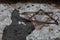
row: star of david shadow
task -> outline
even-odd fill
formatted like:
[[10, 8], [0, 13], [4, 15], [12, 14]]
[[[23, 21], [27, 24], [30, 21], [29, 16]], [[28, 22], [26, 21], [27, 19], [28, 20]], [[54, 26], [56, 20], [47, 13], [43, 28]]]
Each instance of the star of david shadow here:
[[[35, 28], [32, 22], [31, 21], [19, 16], [20, 15], [19, 11], [15, 9], [11, 14], [11, 17], [12, 23], [4, 28], [3, 33], [2, 40], [26, 40], [26, 36], [27, 36], [32, 33], [32, 32]], [[19, 24], [18, 22], [20, 22], [18, 21], [23, 22], [27, 25], [21, 24], [23, 23]]]

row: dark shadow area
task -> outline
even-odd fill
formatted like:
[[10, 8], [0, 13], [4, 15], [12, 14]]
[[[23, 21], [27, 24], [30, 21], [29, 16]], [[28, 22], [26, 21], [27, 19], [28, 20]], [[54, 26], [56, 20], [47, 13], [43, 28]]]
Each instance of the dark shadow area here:
[[53, 40], [60, 40], [60, 38], [56, 38]]
[[[8, 26], [7, 25], [3, 31], [3, 33], [2, 40], [26, 40], [26, 35], [27, 37], [30, 33], [31, 35], [31, 33], [35, 28], [31, 21], [26, 19], [19, 16], [20, 15], [18, 10], [15, 9], [12, 13], [11, 16], [12, 23]], [[20, 21], [23, 22], [27, 25], [17, 23]]]
[[30, 2], [33, 3], [51, 3], [60, 4], [60, 0], [0, 0], [0, 3], [9, 3], [10, 4], [19, 2], [24, 3]]

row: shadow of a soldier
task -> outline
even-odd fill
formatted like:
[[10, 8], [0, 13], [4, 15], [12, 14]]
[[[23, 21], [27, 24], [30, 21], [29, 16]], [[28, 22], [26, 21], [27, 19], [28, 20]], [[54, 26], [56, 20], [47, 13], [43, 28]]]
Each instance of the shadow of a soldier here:
[[[31, 21], [26, 19], [19, 16], [20, 15], [18, 10], [15, 9], [12, 13], [11, 16], [12, 23], [8, 26], [7, 25], [3, 31], [3, 33], [2, 40], [26, 40], [26, 35], [27, 37], [30, 33], [31, 35], [31, 33], [35, 28]], [[23, 23], [19, 24], [18, 22], [20, 22], [18, 21], [23, 22], [27, 25], [21, 24]]]

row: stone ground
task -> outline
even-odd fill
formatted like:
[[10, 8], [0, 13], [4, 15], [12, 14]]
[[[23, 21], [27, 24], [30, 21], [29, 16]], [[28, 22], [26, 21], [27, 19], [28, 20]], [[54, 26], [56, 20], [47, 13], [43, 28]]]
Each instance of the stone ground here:
[[[24, 14], [23, 16], [22, 13], [26, 12], [35, 12], [39, 10], [40, 9], [44, 10], [44, 12], [53, 12], [53, 16], [52, 17], [57, 20], [58, 20], [59, 24], [60, 24], [60, 7], [57, 8], [55, 4], [45, 4], [31, 3], [18, 3], [16, 4], [11, 4], [13, 5], [5, 4], [0, 4], [0, 40], [2, 40], [1, 37], [2, 39], [2, 34], [4, 29], [6, 25], [10, 25], [12, 21], [11, 20], [11, 14], [14, 9], [16, 9], [20, 11], [18, 12], [22, 15], [19, 15], [27, 19], [29, 19], [27, 18], [31, 15], [28, 15], [28, 16]], [[35, 25], [35, 29], [36, 28], [31, 34], [26, 37], [26, 40], [55, 40], [53, 39], [58, 40], [56, 39], [60, 40], [59, 37], [60, 39], [60, 25], [53, 24], [43, 24], [39, 25]], [[35, 16], [36, 20], [43, 21], [48, 21], [55, 22], [53, 21], [48, 17], [45, 15], [40, 15], [42, 14], [38, 15]], [[42, 29], [39, 28], [43, 27], [42, 28]], [[30, 13], [28, 13], [28, 14], [29, 14]], [[32, 14], [33, 13], [31, 13], [31, 14]]]

